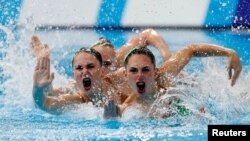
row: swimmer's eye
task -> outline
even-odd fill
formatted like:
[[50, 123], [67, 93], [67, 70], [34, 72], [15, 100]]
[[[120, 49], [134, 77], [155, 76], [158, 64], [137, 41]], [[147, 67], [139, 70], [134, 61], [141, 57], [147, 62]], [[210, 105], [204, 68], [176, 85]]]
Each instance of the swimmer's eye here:
[[95, 68], [95, 65], [93, 64], [87, 64], [86, 67], [86, 69], [90, 69]]
[[103, 65], [104, 67], [108, 67], [112, 65], [112, 62], [110, 61], [103, 61]]
[[76, 67], [75, 65], [75, 70], [79, 70], [79, 71], [83, 70], [84, 67], [81, 65], [77, 65]]
[[[83, 65], [77, 65], [76, 67], [75, 65], [75, 70], [81, 71], [85, 68], [84, 67]], [[91, 69], [95, 68], [95, 65], [91, 63], [86, 65], [86, 69]]]
[[150, 70], [151, 69], [147, 67], [143, 67], [145, 68], [142, 68], [142, 72], [149, 72]]
[[138, 72], [138, 69], [136, 68], [131, 68], [130, 67], [129, 72], [135, 73]]

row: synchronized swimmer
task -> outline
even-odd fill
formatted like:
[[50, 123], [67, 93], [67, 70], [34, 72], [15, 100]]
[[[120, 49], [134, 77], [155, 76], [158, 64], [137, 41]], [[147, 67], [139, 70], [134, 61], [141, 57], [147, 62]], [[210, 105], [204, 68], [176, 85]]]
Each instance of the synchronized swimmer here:
[[[66, 105], [85, 103], [90, 102], [99, 107], [104, 107], [104, 118], [121, 116], [127, 107], [131, 106], [135, 103], [141, 104], [146, 113], [148, 108], [155, 100], [154, 96], [162, 88], [166, 89], [173, 84], [173, 80], [190, 60], [194, 56], [227, 56], [229, 61], [228, 65], [229, 71], [229, 76], [231, 79], [231, 85], [234, 86], [242, 68], [239, 57], [235, 51], [211, 44], [194, 44], [184, 47], [173, 55], [171, 55], [167, 46], [161, 47], [157, 46], [156, 48], [161, 52], [164, 61], [160, 67], [156, 69], [154, 56], [150, 50], [146, 48], [148, 39], [142, 42], [141, 38], [138, 39], [136, 44], [126, 44], [124, 48], [122, 47], [115, 55], [116, 59], [107, 58], [103, 59], [102, 56], [105, 56], [104, 51], [97, 52], [98, 48], [103, 50], [101, 45], [111, 47], [110, 49], [114, 50], [111, 43], [106, 40], [102, 39], [96, 44], [89, 49], [83, 48], [76, 52], [72, 60], [73, 73], [75, 84], [75, 90], [63, 91], [54, 89], [52, 83], [54, 76], [50, 71], [50, 59], [47, 45], [44, 44], [43, 53], [39, 53], [33, 52], [37, 57], [37, 62], [34, 73], [33, 95], [35, 103], [42, 109], [55, 113], [61, 113]], [[33, 48], [36, 47], [43, 46], [37, 37], [33, 37], [32, 42]], [[124, 88], [116, 82], [119, 81], [117, 80], [125, 82], [128, 86]], [[113, 62], [115, 69], [104, 71], [105, 67], [109, 67]], [[120, 63], [124, 61], [125, 70], [121, 70], [122, 65]], [[156, 41], [154, 45], [152, 41], [153, 46], [160, 42]], [[160, 37], [162, 43], [166, 43]]]

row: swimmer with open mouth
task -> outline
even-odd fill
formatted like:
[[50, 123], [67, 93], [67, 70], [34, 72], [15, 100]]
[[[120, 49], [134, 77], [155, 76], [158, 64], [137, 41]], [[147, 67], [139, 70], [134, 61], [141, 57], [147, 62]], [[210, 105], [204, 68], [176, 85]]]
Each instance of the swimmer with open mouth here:
[[91, 88], [91, 79], [87, 77], [88, 78], [85, 78], [82, 80], [83, 86], [86, 91], [89, 91]]
[[145, 92], [145, 86], [146, 86], [145, 82], [138, 82], [136, 83], [137, 87], [137, 92], [140, 94], [144, 94]]

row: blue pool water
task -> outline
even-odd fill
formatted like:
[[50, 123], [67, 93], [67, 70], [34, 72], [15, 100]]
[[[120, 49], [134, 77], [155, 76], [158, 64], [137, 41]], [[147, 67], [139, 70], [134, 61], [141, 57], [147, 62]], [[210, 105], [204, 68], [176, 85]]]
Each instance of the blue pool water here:
[[[250, 35], [249, 31], [216, 31], [180, 30], [157, 30], [163, 37], [170, 47], [171, 52], [175, 52], [182, 47], [191, 43], [212, 43], [235, 49], [241, 58], [243, 66], [243, 70], [237, 84], [232, 88], [227, 78], [226, 66], [227, 62], [227, 58], [195, 58], [184, 68], [191, 76], [196, 78], [199, 84], [197, 87], [179, 86], [173, 90], [185, 97], [195, 112], [202, 104], [206, 107], [208, 112], [200, 117], [195, 116], [163, 119], [143, 118], [136, 109], [130, 109], [121, 119], [115, 120], [104, 120], [102, 117], [102, 109], [98, 109], [86, 104], [79, 105], [76, 109], [70, 111], [62, 115], [52, 115], [35, 107], [32, 97], [32, 79], [35, 60], [31, 55], [29, 43], [31, 35], [35, 34], [39, 36], [42, 41], [50, 45], [53, 69], [56, 74], [55, 85], [62, 86], [67, 84], [67, 78], [72, 78], [70, 62], [75, 51], [83, 46], [88, 46], [96, 41], [100, 35], [93, 30], [71, 30], [33, 31], [19, 29], [20, 36], [17, 40], [4, 38], [1, 43], [0, 84], [0, 140], [163, 140], [178, 141], [182, 140], [189, 141], [200, 141], [207, 140], [207, 124], [250, 124], [250, 85], [249, 87], [250, 73], [249, 65], [250, 63]], [[112, 33], [111, 42], [123, 39], [124, 41], [117, 42], [116, 46], [130, 38], [141, 30], [121, 31], [117, 34], [123, 38], [115, 36], [118, 31], [105, 31]], [[158, 51], [151, 48], [157, 57], [158, 64], [162, 63]], [[182, 81], [189, 81], [189, 77]], [[7, 35], [11, 38], [11, 32]]]

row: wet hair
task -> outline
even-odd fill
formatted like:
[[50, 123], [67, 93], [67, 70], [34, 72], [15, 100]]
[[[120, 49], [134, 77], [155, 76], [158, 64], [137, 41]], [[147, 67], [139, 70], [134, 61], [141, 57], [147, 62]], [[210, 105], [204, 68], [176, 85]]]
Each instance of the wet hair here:
[[127, 54], [124, 59], [124, 64], [126, 68], [130, 57], [135, 54], [142, 54], [148, 56], [152, 63], [153, 63], [154, 67], [156, 67], [155, 58], [154, 54], [147, 48], [145, 47], [136, 47], [132, 49], [127, 53]]
[[107, 39], [103, 37], [99, 38], [99, 40], [97, 42], [90, 46], [90, 48], [93, 48], [99, 46], [104, 47], [102, 46], [107, 46], [113, 49], [114, 49], [114, 47], [112, 43]]
[[73, 68], [75, 57], [80, 53], [84, 53], [82, 52], [87, 53], [88, 53], [94, 56], [99, 62], [102, 67], [102, 63], [103, 63], [101, 54], [99, 52], [92, 48], [88, 48], [82, 47], [84, 48], [79, 48], [81, 49], [77, 51], [74, 55], [72, 61], [72, 66]]

